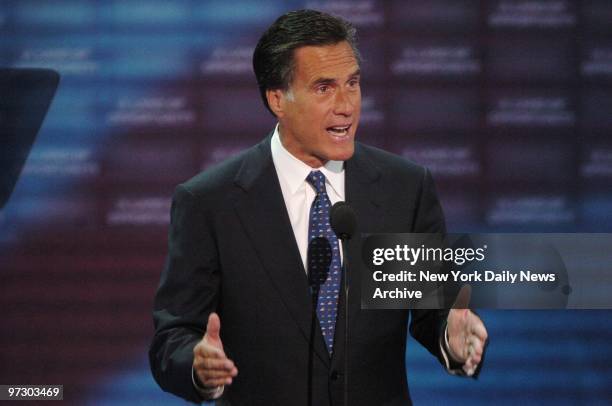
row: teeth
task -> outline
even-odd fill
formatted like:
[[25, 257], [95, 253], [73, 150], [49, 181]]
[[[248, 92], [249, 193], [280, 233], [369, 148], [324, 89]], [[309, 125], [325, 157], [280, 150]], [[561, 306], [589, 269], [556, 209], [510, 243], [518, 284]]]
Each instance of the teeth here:
[[345, 135], [348, 130], [350, 126], [350, 125], [346, 126], [340, 126], [330, 127], [329, 130], [330, 131], [336, 134], [341, 135]]

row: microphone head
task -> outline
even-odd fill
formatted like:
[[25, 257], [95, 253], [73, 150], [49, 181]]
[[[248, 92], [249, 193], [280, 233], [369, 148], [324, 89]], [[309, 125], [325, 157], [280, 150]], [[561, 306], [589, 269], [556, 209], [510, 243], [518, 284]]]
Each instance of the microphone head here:
[[355, 212], [349, 204], [341, 200], [333, 205], [330, 211], [330, 223], [333, 230], [339, 239], [346, 240], [350, 239], [355, 231], [357, 222]]

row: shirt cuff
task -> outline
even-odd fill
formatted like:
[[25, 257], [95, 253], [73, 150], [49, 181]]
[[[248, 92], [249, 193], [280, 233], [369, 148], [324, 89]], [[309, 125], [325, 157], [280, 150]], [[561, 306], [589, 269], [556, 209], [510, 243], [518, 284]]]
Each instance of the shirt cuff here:
[[216, 387], [210, 388], [202, 386], [196, 376], [195, 371], [192, 366], [192, 381], [193, 385], [196, 390], [204, 400], [213, 400], [217, 399], [221, 397], [224, 391], [224, 384]]

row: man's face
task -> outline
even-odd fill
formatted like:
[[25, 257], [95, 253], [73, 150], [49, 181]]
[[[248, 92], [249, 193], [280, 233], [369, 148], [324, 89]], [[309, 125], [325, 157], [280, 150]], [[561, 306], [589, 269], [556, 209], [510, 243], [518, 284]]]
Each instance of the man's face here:
[[354, 139], [360, 116], [361, 99], [359, 66], [349, 43], [345, 41], [334, 45], [322, 46], [307, 46], [296, 49], [294, 53], [294, 70], [289, 92], [283, 92], [279, 90], [268, 91], [268, 99], [279, 120], [281, 140], [285, 148], [296, 157], [312, 167], [320, 167], [330, 160], [345, 161], [354, 154]]

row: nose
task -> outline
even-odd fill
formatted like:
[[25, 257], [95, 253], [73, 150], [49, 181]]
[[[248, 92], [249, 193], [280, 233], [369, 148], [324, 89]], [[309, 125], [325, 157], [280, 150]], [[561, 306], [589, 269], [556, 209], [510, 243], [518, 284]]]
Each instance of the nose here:
[[345, 89], [339, 88], [335, 95], [334, 104], [334, 114], [338, 115], [342, 115], [348, 117], [352, 115], [355, 108], [355, 102], [354, 98], [359, 96], [349, 93], [349, 91]]

